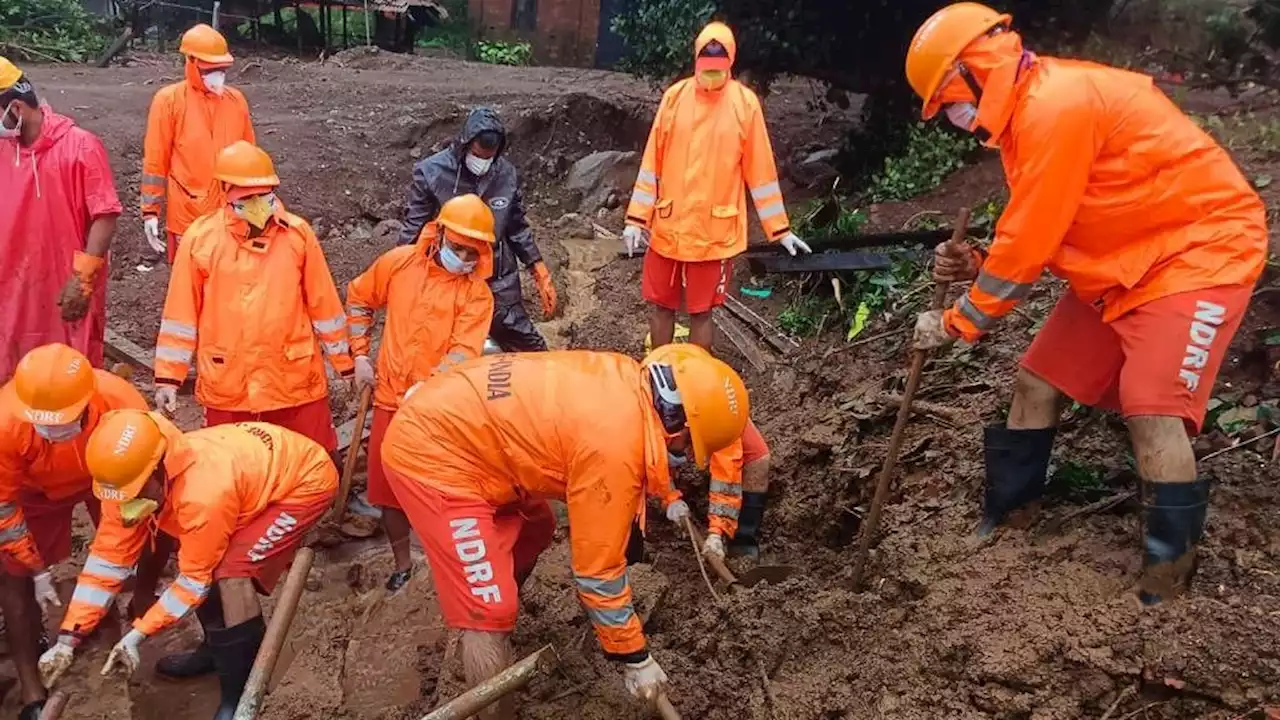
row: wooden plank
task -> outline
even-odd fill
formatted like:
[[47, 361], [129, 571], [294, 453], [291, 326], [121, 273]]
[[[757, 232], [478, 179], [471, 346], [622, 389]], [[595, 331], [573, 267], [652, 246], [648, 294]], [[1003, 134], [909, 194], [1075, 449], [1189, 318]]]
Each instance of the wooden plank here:
[[154, 373], [154, 352], [145, 350], [122, 335], [106, 327], [104, 334], [105, 353], [117, 361], [126, 362]]
[[726, 295], [724, 308], [759, 333], [763, 339], [781, 354], [786, 355], [799, 346], [798, 342], [783, 333], [764, 318], [733, 296]]
[[713, 314], [713, 322], [723, 335], [727, 337], [738, 350], [748, 361], [756, 371], [762, 371], [767, 367], [768, 363], [763, 351], [746, 333], [730, 315], [721, 312], [718, 308]]

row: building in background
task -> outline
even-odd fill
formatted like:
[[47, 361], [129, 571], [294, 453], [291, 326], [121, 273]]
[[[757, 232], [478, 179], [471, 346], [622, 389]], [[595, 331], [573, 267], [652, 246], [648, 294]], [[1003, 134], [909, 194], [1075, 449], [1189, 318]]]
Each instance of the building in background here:
[[598, 67], [612, 67], [623, 54], [623, 41], [611, 30], [612, 20], [625, 9], [629, 0], [468, 0], [468, 17], [482, 38], [492, 40], [521, 40], [532, 44], [535, 60], [540, 64]]

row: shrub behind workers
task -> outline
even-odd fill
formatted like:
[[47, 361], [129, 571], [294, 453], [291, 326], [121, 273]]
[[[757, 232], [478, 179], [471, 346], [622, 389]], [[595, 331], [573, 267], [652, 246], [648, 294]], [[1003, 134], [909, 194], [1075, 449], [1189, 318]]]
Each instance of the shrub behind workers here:
[[[372, 266], [348, 285], [347, 304], [352, 350], [355, 355], [355, 385], [374, 389], [374, 416], [368, 444], [368, 502], [381, 508], [384, 524], [396, 566], [385, 587], [394, 593], [409, 580], [412, 568], [409, 522], [386, 478], [381, 455], [381, 442], [404, 393], [416, 383], [482, 353], [495, 303], [486, 281], [493, 274], [494, 215], [480, 197], [468, 193], [445, 201], [436, 219], [425, 224], [415, 245], [397, 247], [378, 258]], [[369, 355], [375, 312], [383, 307], [387, 310], [376, 370]]]

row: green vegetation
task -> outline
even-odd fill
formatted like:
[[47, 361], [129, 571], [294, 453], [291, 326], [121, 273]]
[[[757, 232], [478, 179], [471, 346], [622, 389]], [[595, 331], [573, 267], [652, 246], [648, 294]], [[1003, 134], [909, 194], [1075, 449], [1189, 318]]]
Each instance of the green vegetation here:
[[829, 299], [810, 294], [796, 299], [787, 306], [778, 316], [778, 326], [785, 332], [796, 337], [806, 337], [817, 333], [824, 319], [834, 310], [834, 303]]
[[873, 175], [868, 194], [873, 202], [906, 200], [934, 189], [950, 174], [965, 165], [966, 158], [979, 148], [976, 140], [969, 134], [956, 132], [937, 123], [917, 123], [909, 129], [906, 144], [901, 152], [886, 158], [880, 171]]
[[619, 15], [613, 20], [612, 29], [622, 37], [630, 50], [630, 54], [623, 60], [620, 69], [657, 81], [672, 79], [692, 66], [692, 43], [698, 32], [711, 18], [716, 9], [716, 3], [706, 0], [639, 0], [630, 4], [630, 11]]
[[1099, 500], [1108, 493], [1108, 487], [1104, 481], [1105, 473], [1101, 468], [1091, 466], [1069, 459], [1064, 461], [1051, 473], [1046, 492], [1050, 498], [1060, 501], [1085, 503]]
[[0, 53], [16, 60], [83, 62], [103, 51], [108, 41], [109, 27], [87, 12], [78, 0], [4, 0], [0, 5]]
[[531, 44], [526, 42], [479, 41], [476, 46], [476, 58], [482, 62], [493, 64], [515, 66], [529, 65], [532, 59], [533, 50]]

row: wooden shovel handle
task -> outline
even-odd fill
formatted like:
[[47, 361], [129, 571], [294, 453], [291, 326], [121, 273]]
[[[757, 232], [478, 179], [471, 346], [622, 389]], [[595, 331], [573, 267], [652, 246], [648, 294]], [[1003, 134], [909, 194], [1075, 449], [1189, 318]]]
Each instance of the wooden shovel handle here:
[[365, 386], [360, 394], [351, 443], [348, 447], [337, 495], [330, 513], [330, 519], [335, 522], [341, 522], [343, 513], [346, 506], [356, 465], [358, 460], [365, 425], [372, 401], [372, 387]]

